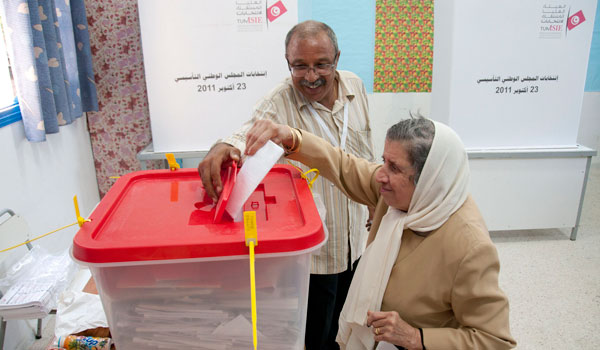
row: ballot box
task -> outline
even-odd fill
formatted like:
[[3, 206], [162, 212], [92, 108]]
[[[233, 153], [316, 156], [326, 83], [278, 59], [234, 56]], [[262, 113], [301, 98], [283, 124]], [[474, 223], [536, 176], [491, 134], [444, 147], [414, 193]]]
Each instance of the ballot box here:
[[[89, 267], [97, 286], [117, 349], [250, 349], [252, 345], [251, 291], [249, 264], [249, 248], [245, 245], [244, 223], [235, 221], [222, 212], [222, 202], [215, 206], [206, 195], [196, 169], [136, 171], [119, 178], [73, 239], [72, 257], [78, 262]], [[258, 243], [255, 250], [258, 349], [303, 349], [311, 255], [327, 240], [308, 183], [294, 167], [276, 164], [244, 203], [244, 211], [256, 211]], [[231, 167], [223, 179], [230, 178], [235, 169]]]

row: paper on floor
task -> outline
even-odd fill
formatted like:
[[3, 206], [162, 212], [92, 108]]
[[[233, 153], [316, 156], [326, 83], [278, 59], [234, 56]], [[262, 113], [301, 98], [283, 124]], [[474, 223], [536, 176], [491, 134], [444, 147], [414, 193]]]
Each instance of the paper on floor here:
[[108, 327], [106, 316], [100, 300], [99, 295], [75, 291], [68, 290], [63, 292], [58, 302], [55, 331], [57, 337], [63, 336], [80, 332], [89, 329], [93, 329], [99, 327]]

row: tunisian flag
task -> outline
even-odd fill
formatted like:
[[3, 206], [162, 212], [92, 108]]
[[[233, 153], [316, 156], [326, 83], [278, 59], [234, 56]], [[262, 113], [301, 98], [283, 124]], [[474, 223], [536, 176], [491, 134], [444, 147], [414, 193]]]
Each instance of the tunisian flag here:
[[284, 5], [281, 0], [271, 6], [267, 8], [267, 13], [268, 21], [271, 22], [278, 18], [279, 17], [287, 11], [286, 7]]
[[568, 30], [571, 30], [578, 25], [584, 22], [585, 20], [582, 10], [581, 10], [576, 13], [568, 18], [567, 25]]

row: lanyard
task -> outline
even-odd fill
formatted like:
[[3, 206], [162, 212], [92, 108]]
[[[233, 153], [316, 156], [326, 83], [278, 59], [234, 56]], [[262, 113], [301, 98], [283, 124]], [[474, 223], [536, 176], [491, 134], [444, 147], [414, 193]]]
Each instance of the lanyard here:
[[[337, 140], [333, 135], [323, 120], [309, 102], [307, 105], [312, 115], [317, 121], [322, 129], [327, 135], [331, 142], [334, 146], [338, 146]], [[342, 150], [345, 150], [345, 146], [348, 132], [348, 101], [344, 105], [344, 110], [343, 114], [344, 114], [342, 131], [341, 142], [339, 146]]]

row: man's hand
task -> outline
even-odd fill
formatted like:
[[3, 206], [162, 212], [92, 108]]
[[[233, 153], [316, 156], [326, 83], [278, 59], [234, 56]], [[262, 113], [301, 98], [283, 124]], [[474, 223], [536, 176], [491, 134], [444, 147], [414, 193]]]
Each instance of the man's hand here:
[[202, 182], [206, 192], [212, 199], [215, 203], [217, 202], [222, 190], [221, 173], [221, 169], [230, 165], [232, 161], [240, 162], [240, 151], [233, 146], [226, 143], [218, 143], [212, 148], [198, 166], [198, 170], [202, 180]]
[[368, 311], [367, 326], [373, 326], [374, 339], [378, 342], [384, 341], [392, 344], [401, 346], [407, 349], [422, 349], [420, 333], [418, 329], [411, 326], [403, 320], [400, 317], [398, 313], [394, 311], [388, 312], [374, 312]]

